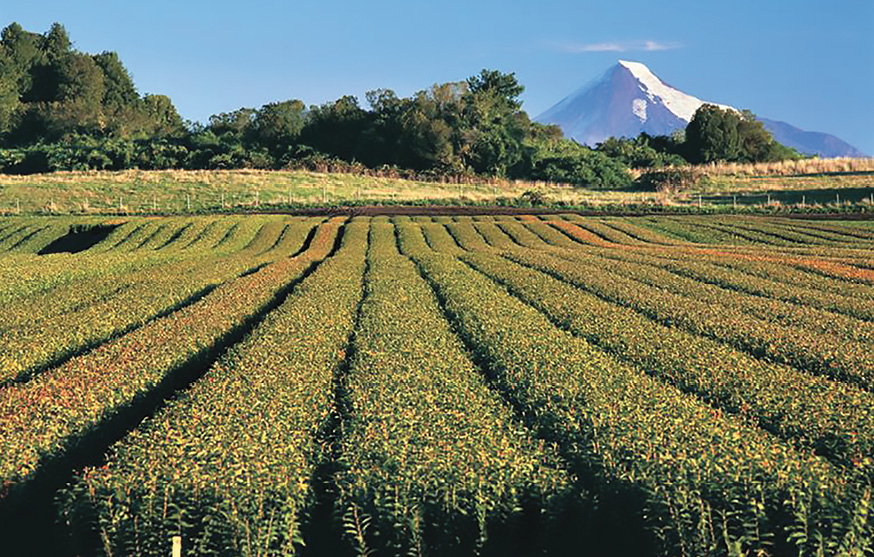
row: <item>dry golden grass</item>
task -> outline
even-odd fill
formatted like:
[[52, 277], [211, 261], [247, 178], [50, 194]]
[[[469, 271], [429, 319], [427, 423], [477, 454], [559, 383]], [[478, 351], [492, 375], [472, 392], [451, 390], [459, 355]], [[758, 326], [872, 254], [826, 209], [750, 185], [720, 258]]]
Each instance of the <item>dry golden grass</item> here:
[[528, 191], [537, 191], [550, 202], [578, 206], [657, 204], [676, 205], [701, 204], [701, 196], [709, 196], [708, 204], [721, 195], [724, 203], [735, 203], [734, 195], [748, 197], [739, 201], [743, 204], [765, 203], [765, 193], [773, 204], [835, 203], [839, 194], [841, 202], [856, 203], [874, 193], [874, 170], [874, 159], [809, 160], [767, 165], [717, 165], [707, 170], [710, 179], [682, 194], [633, 191], [601, 191], [543, 182], [499, 181], [468, 183], [438, 183], [340, 173], [321, 173], [297, 170], [271, 171], [264, 170], [140, 171], [61, 172], [28, 176], [0, 175], [0, 214], [30, 214], [185, 213], [258, 209], [266, 211], [290, 207], [359, 204], [457, 203], [489, 205], [512, 202]]
[[751, 177], [768, 176], [792, 176], [818, 174], [855, 173], [874, 172], [874, 158], [810, 158], [812, 159], [790, 160], [766, 163], [717, 163], [698, 166], [707, 174], [711, 176], [747, 176]]
[[0, 214], [52, 213], [56, 214], [147, 213], [179, 213], [258, 208], [268, 210], [292, 206], [314, 206], [352, 204], [418, 203], [431, 201], [438, 203], [494, 204], [516, 199], [529, 190], [539, 191], [549, 200], [573, 205], [588, 204], [656, 202], [656, 193], [594, 191], [557, 184], [539, 182], [499, 181], [471, 183], [438, 183], [340, 173], [323, 173], [295, 170], [271, 171], [265, 170], [139, 171], [123, 171], [59, 172], [26, 176], [0, 175]]

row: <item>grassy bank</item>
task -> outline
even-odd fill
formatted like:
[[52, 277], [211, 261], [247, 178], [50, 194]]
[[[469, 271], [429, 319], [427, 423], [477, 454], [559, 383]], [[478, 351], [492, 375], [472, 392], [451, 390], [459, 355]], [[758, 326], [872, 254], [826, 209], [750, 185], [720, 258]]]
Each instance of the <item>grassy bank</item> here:
[[874, 174], [867, 170], [790, 175], [752, 175], [745, 171], [728, 172], [723, 167], [710, 167], [707, 179], [693, 189], [679, 194], [626, 190], [593, 190], [558, 184], [505, 181], [469, 183], [464, 184], [424, 182], [378, 177], [298, 171], [260, 171], [256, 170], [69, 172], [23, 176], [0, 175], [0, 214], [173, 214], [288, 210], [296, 208], [380, 205], [529, 206], [533, 203], [546, 206], [614, 211], [643, 210], [659, 212], [735, 211], [870, 212], [874, 209]]

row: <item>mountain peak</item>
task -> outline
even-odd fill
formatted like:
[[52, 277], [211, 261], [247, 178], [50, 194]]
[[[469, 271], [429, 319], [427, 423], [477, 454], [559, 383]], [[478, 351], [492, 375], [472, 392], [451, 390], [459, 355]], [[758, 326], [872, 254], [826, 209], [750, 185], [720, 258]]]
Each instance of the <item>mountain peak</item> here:
[[[663, 103], [665, 107], [682, 120], [688, 123], [699, 107], [706, 103], [701, 99], [685, 93], [664, 83], [643, 63], [619, 60], [617, 64], [627, 69], [641, 84], [642, 89], [647, 95], [650, 101]], [[736, 110], [731, 107], [714, 103], [706, 104], [715, 104], [722, 108]]]
[[[558, 125], [566, 135], [581, 143], [593, 146], [610, 137], [635, 137], [642, 132], [652, 135], [668, 135], [676, 130], [685, 128], [697, 110], [704, 104], [713, 104], [723, 109], [738, 110], [730, 106], [705, 101], [681, 91], [663, 82], [643, 63], [619, 59], [617, 64], [608, 69], [603, 75], [570, 95], [536, 118], [538, 122]], [[805, 153], [823, 156], [860, 156], [859, 151], [835, 137], [827, 134], [805, 132], [787, 124], [761, 119], [765, 126], [779, 142]]]

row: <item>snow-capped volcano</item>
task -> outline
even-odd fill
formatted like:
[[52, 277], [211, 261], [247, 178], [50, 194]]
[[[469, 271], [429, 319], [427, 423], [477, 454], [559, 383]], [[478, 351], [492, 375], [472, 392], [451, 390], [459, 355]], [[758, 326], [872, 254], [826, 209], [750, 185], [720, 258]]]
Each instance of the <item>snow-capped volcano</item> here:
[[[537, 122], [560, 125], [565, 135], [591, 147], [609, 137], [635, 137], [642, 132], [652, 135], [668, 135], [675, 130], [685, 128], [697, 109], [705, 103], [736, 110], [732, 107], [706, 101], [685, 93], [663, 82], [642, 63], [621, 60], [600, 77], [573, 93], [536, 118]], [[805, 153], [823, 156], [864, 156], [858, 150], [833, 136], [816, 132], [806, 132], [784, 123], [762, 118], [762, 122], [778, 141]]]

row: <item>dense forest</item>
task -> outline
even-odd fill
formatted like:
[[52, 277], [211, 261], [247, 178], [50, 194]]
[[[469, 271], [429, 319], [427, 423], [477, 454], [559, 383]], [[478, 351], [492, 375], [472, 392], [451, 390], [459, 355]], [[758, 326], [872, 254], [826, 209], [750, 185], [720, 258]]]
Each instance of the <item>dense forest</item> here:
[[749, 113], [738, 114], [707, 105], [698, 111], [685, 131], [670, 137], [611, 138], [593, 149], [565, 138], [558, 127], [532, 122], [519, 101], [524, 88], [513, 75], [485, 69], [464, 81], [436, 85], [403, 99], [387, 88], [366, 93], [366, 108], [352, 95], [315, 107], [295, 99], [213, 115], [206, 124], [184, 121], [167, 95], [140, 94], [116, 52], [89, 54], [75, 50], [63, 25], [55, 23], [45, 34], [30, 32], [13, 22], [0, 34], [0, 173], [27, 173], [73, 170], [264, 168], [305, 168], [317, 170], [368, 171], [436, 179], [486, 177], [554, 181], [599, 188], [622, 188], [632, 183], [628, 168], [650, 168], [720, 160], [752, 162], [798, 156], [795, 152], [778, 144]]

